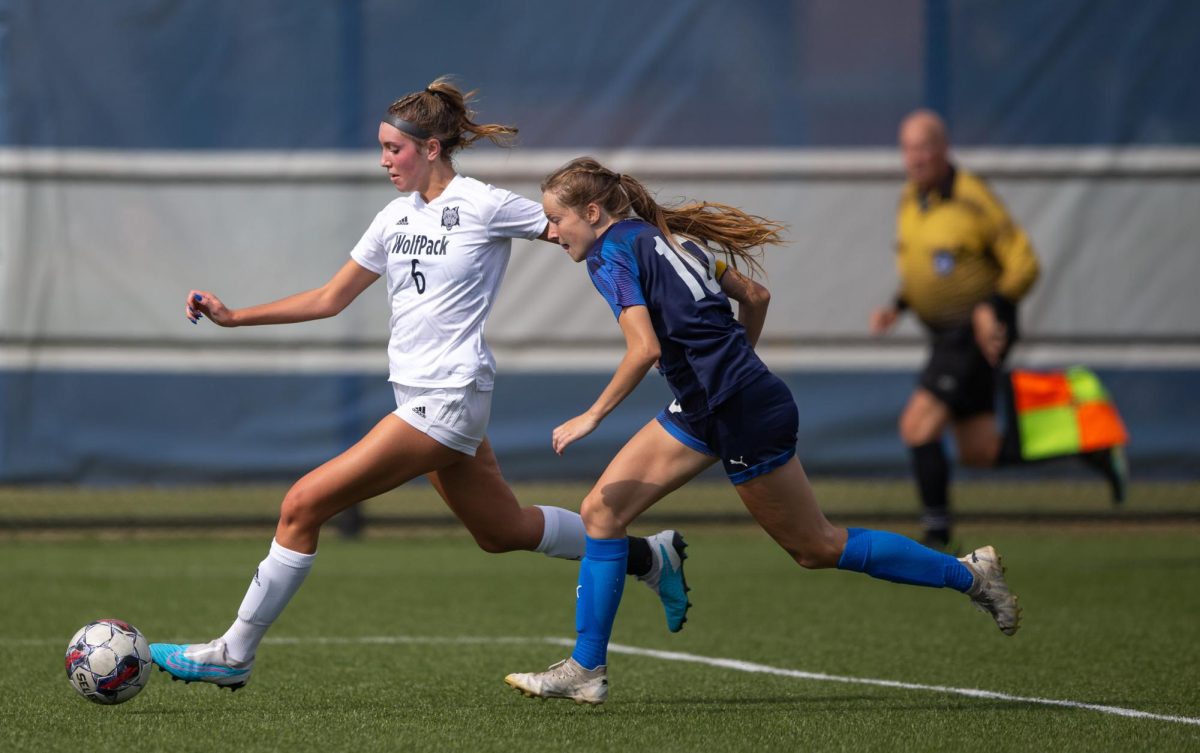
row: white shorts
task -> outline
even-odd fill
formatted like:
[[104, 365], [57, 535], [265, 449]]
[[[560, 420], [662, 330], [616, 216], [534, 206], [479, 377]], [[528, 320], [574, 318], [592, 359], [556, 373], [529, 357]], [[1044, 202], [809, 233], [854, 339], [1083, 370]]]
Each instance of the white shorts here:
[[492, 390], [480, 391], [475, 383], [460, 387], [413, 387], [392, 382], [397, 408], [392, 413], [445, 446], [473, 457], [485, 436], [490, 415]]

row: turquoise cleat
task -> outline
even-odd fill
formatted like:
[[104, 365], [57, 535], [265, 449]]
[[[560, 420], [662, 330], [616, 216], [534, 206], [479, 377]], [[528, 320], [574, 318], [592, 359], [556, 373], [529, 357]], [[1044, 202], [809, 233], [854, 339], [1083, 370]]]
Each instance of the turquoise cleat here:
[[639, 579], [658, 595], [663, 605], [669, 632], [679, 632], [687, 620], [688, 609], [692, 606], [686, 594], [691, 590], [687, 585], [682, 563], [687, 557], [685, 552], [687, 545], [681, 534], [673, 530], [665, 530], [646, 538], [650, 545], [653, 561], [650, 571]]
[[219, 638], [206, 644], [180, 644], [152, 643], [150, 647], [153, 660], [161, 670], [171, 675], [172, 679], [187, 682], [205, 682], [229, 688], [233, 691], [247, 685], [253, 666], [253, 659], [246, 662], [235, 662], [227, 657], [224, 640]]

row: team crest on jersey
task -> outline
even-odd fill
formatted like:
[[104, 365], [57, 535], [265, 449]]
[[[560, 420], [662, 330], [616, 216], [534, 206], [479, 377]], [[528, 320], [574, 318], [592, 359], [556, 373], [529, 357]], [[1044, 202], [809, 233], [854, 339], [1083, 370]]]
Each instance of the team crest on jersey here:
[[948, 250], [937, 250], [933, 255], [934, 270], [940, 276], [944, 277], [949, 275], [953, 270], [955, 266], [955, 256], [953, 252]]
[[443, 209], [441, 221], [442, 225], [447, 231], [460, 224], [459, 207], [456, 206]]

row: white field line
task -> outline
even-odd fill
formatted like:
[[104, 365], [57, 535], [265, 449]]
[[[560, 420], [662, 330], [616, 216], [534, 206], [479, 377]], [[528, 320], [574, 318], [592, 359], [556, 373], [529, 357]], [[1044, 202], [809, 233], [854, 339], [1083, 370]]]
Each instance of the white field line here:
[[[1124, 717], [1171, 722], [1200, 726], [1200, 718], [1157, 714], [1127, 708], [1065, 700], [1015, 695], [979, 689], [914, 683], [882, 679], [835, 675], [782, 668], [734, 659], [718, 658], [680, 652], [656, 650], [610, 643], [608, 650], [612, 653], [646, 657], [663, 660], [698, 664], [741, 672], [764, 674], [808, 680], [931, 692], [985, 699], [1087, 710]], [[575, 639], [552, 637], [537, 638], [493, 636], [401, 636], [325, 637], [267, 637], [263, 643], [275, 645], [410, 645], [518, 644], [546, 643], [569, 648], [574, 646]], [[41, 639], [10, 639], [3, 642], [9, 646], [39, 646], [60, 642]]]
[[[810, 680], [933, 692], [1022, 703], [1046, 705], [1083, 709], [1121, 716], [1200, 725], [1200, 718], [1154, 714], [1132, 709], [1073, 701], [1022, 696], [977, 689], [912, 683], [890, 680], [833, 675], [780, 668], [738, 660], [708, 657], [685, 653], [654, 650], [616, 644], [609, 644], [608, 652], [655, 658], [670, 661], [696, 663], [744, 672], [768, 674]], [[574, 647], [575, 639], [547, 638], [547, 642], [570, 647]]]

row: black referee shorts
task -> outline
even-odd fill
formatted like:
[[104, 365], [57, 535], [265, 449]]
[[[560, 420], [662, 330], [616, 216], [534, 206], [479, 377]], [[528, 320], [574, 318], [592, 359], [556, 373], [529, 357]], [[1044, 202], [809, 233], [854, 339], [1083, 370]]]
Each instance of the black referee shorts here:
[[[972, 327], [969, 322], [960, 326], [931, 331], [931, 349], [929, 359], [919, 376], [918, 384], [947, 405], [954, 417], [960, 419], [995, 411], [997, 390], [1001, 368], [990, 365], [977, 344]], [[1001, 364], [1013, 342], [1013, 330], [1010, 326], [1008, 341], [1004, 349]]]

